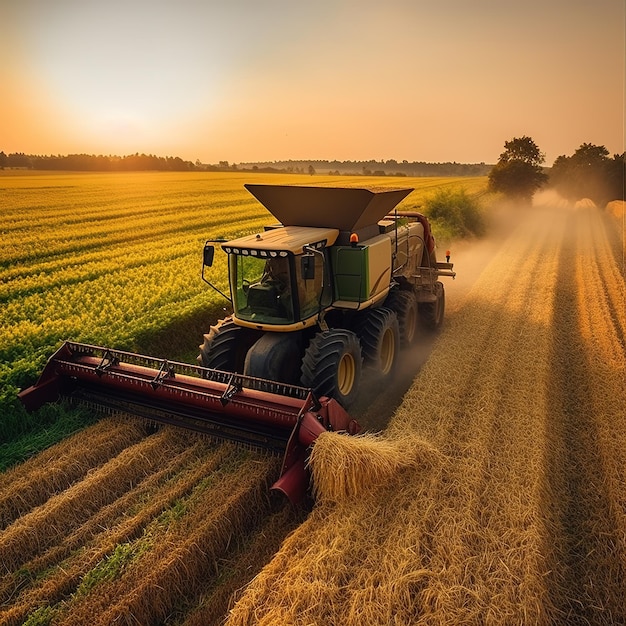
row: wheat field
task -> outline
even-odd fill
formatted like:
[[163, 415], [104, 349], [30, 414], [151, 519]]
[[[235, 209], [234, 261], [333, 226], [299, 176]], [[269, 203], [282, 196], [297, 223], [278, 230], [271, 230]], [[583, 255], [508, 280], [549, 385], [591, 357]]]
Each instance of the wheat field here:
[[521, 222], [473, 287], [460, 311], [453, 317], [380, 442], [329, 434], [318, 441], [311, 459], [319, 506], [287, 540], [233, 608], [227, 625], [262, 624], [626, 624], [626, 404], [624, 267], [611, 222], [596, 209], [536, 211]]
[[[402, 204], [403, 209], [416, 209], [428, 194], [439, 189], [461, 187], [474, 194], [484, 191], [486, 178], [393, 178], [309, 176], [284, 174], [186, 172], [78, 173], [18, 173], [0, 170], [0, 385], [14, 381], [16, 370], [34, 376], [62, 341], [67, 339], [143, 351], [178, 360], [195, 359], [198, 343], [217, 314], [223, 316], [227, 301], [200, 280], [203, 241], [212, 238], [233, 238], [259, 231], [276, 219], [244, 189], [244, 183], [357, 186], [415, 187], [415, 191]], [[218, 254], [208, 276], [220, 290], [228, 292], [226, 254]]]
[[595, 208], [538, 207], [510, 214], [489, 262], [466, 293], [449, 290], [447, 319], [424, 366], [419, 370], [385, 432], [352, 438], [329, 432], [316, 442], [310, 461], [317, 503], [310, 512], [295, 509], [268, 494], [280, 460], [169, 428], [148, 432], [141, 423], [118, 416], [105, 418], [0, 475], [0, 625], [85, 624], [241, 625], [472, 624], [626, 624], [626, 392], [623, 236], [617, 219]]

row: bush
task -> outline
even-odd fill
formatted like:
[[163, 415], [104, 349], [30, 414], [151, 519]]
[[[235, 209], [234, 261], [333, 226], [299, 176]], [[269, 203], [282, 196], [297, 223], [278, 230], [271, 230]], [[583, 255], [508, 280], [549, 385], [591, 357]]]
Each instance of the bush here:
[[461, 238], [484, 235], [486, 228], [482, 212], [478, 200], [470, 195], [463, 189], [454, 190], [448, 189], [440, 189], [433, 196], [426, 200], [424, 208], [426, 213], [436, 228], [444, 237], [455, 238]]

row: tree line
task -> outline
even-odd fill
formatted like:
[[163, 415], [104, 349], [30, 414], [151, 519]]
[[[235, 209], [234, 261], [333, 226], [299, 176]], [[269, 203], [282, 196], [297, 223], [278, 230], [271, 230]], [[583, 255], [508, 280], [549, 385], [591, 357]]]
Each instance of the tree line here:
[[341, 175], [389, 176], [488, 176], [490, 190], [515, 198], [529, 200], [537, 190], [543, 187], [553, 187], [564, 197], [573, 201], [588, 197], [601, 207], [612, 200], [625, 200], [626, 153], [610, 155], [605, 146], [584, 143], [570, 156], [560, 155], [551, 168], [544, 168], [545, 156], [531, 137], [522, 135], [504, 143], [505, 148], [496, 164], [492, 166], [484, 163], [468, 164], [453, 162], [437, 163], [384, 160], [379, 161], [295, 160], [231, 164], [227, 161], [221, 161], [217, 164], [203, 164], [198, 160], [194, 163], [175, 157], [162, 157], [137, 153], [125, 156], [112, 156], [80, 154], [43, 156], [0, 152], [0, 168], [19, 168], [41, 170], [89, 171], [244, 171], [274, 173], [297, 173]]
[[611, 158], [605, 146], [583, 143], [571, 156], [561, 155], [555, 161], [552, 167], [548, 169], [542, 167], [545, 156], [531, 137], [524, 136], [505, 142], [504, 151], [488, 176], [490, 190], [517, 199], [530, 200], [535, 192], [543, 187], [551, 187], [568, 200], [575, 201], [585, 198], [591, 199], [597, 206], [602, 207], [612, 200], [625, 200], [626, 163], [626, 153], [616, 154]]
[[0, 154], [0, 169], [9, 168], [19, 168], [41, 170], [90, 171], [143, 171], [147, 170], [166, 171], [189, 171], [195, 169], [195, 165], [189, 161], [185, 161], [179, 157], [162, 157], [137, 153], [132, 155], [122, 156], [112, 156], [80, 154], [42, 156], [20, 153], [6, 154], [3, 150]]
[[484, 163], [430, 162], [387, 159], [389, 160], [348, 160], [344, 161], [334, 160], [290, 160], [240, 163], [231, 167], [236, 169], [269, 172], [275, 171], [291, 173], [313, 173], [333, 175], [395, 176], [482, 176], [487, 175], [492, 166]]
[[387, 160], [348, 161], [326, 160], [295, 160], [231, 164], [227, 161], [220, 161], [216, 164], [203, 164], [198, 159], [195, 163], [176, 157], [162, 157], [137, 153], [126, 156], [112, 156], [79, 154], [43, 156], [0, 152], [0, 168], [18, 168], [42, 170], [91, 171], [139, 171], [146, 170], [169, 171], [244, 171], [272, 173], [314, 174], [384, 176], [482, 176], [487, 174], [491, 166], [484, 164], [466, 164], [454, 162], [436, 163]]

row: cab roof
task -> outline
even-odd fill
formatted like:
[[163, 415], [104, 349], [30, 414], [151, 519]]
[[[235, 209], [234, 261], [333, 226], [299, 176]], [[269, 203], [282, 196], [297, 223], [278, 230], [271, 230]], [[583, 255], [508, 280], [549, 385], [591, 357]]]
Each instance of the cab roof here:
[[[238, 238], [222, 245], [224, 252], [239, 254], [249, 254], [251, 250], [264, 252], [275, 251], [289, 252], [293, 254], [302, 254], [304, 245], [311, 245], [315, 247], [333, 246], [339, 234], [338, 229], [307, 227], [287, 226], [267, 230], [263, 232]], [[257, 256], [266, 256], [266, 254], [261, 254]]]

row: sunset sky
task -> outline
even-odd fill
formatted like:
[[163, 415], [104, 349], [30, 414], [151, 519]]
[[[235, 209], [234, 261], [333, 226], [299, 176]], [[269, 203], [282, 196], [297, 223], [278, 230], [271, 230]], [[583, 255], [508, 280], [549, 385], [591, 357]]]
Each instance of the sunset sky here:
[[508, 139], [529, 134], [546, 154], [548, 166], [559, 154], [571, 155], [582, 142], [605, 145], [611, 154], [624, 151], [625, 31], [625, 1], [617, 0], [305, 0], [0, 0], [0, 151], [33, 154], [115, 154], [148, 153], [210, 163], [294, 159], [496, 162]]

